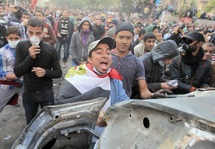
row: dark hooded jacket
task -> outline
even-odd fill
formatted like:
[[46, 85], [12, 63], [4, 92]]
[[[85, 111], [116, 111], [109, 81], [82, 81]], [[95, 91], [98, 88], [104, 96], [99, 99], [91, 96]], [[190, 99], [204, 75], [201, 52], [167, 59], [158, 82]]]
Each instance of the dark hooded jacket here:
[[[80, 62], [87, 61], [88, 53], [88, 48], [91, 42], [92, 43], [94, 40], [94, 36], [92, 34], [92, 26], [90, 22], [89, 18], [85, 17], [86, 18], [83, 18], [78, 29], [78, 31], [74, 32], [72, 36], [71, 43], [71, 53], [73, 62], [77, 65], [81, 64], [80, 63]], [[86, 21], [90, 23], [90, 30], [91, 32], [87, 41], [86, 45], [83, 44], [81, 34], [81, 27], [84, 22], [86, 22]]]
[[143, 55], [138, 59], [140, 59], [142, 60], [145, 68], [145, 76], [148, 88], [151, 92], [155, 92], [160, 89], [161, 89], [161, 82], [165, 82], [166, 80], [163, 76], [164, 70], [164, 66], [160, 66], [162, 65], [158, 62], [161, 61], [162, 61], [168, 58], [173, 58], [178, 55], [178, 51], [177, 50], [178, 47], [174, 41], [170, 40], [166, 41], [161, 42], [149, 52]]

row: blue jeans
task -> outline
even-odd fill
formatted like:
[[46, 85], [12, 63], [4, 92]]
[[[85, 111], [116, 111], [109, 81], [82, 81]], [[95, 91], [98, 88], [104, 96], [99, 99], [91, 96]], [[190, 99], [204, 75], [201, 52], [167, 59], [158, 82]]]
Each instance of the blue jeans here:
[[63, 62], [67, 62], [68, 57], [69, 55], [69, 51], [70, 41], [65, 41], [61, 38], [58, 38], [56, 46], [56, 48], [58, 55], [60, 61], [61, 57], [61, 49], [63, 44], [64, 49], [64, 53]]
[[31, 121], [36, 115], [38, 111], [39, 105], [41, 108], [41, 109], [45, 106], [50, 105], [54, 105], [54, 92], [52, 88], [51, 89], [40, 91], [36, 91], [26, 90], [26, 88], [23, 92], [23, 105], [25, 110], [25, 114], [27, 123], [28, 125]]

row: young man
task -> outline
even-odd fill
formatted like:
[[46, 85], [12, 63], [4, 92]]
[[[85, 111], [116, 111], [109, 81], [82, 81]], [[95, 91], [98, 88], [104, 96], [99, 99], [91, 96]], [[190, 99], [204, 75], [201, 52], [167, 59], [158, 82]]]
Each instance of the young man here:
[[76, 66], [80, 64], [86, 63], [87, 61], [88, 53], [87, 53], [89, 45], [94, 41], [94, 36], [92, 34], [92, 27], [89, 18], [85, 17], [84, 19], [83, 17], [81, 24], [79, 26], [78, 31], [74, 32], [72, 36], [71, 45], [72, 64], [72, 66]]
[[134, 55], [137, 57], [139, 57], [143, 55], [148, 52], [149, 52], [154, 48], [156, 44], [155, 41], [156, 43], [156, 38], [154, 34], [152, 33], [148, 33], [144, 36], [143, 41], [143, 42], [138, 45], [134, 47]]
[[129, 99], [129, 97], [125, 94], [125, 90], [123, 88], [121, 80], [122, 78], [120, 74], [114, 69], [110, 68], [112, 61], [111, 49], [113, 46], [113, 40], [109, 37], [105, 37], [101, 39], [93, 42], [89, 45], [88, 54], [88, 63], [78, 66], [70, 68], [67, 73], [59, 91], [59, 95], [58, 99], [59, 103], [63, 103], [74, 102], [88, 99], [92, 99], [100, 97], [107, 97], [108, 101], [106, 102], [105, 109], [111, 105], [121, 101]]
[[31, 15], [27, 12], [23, 12], [22, 15], [21, 19], [22, 23], [21, 21], [22, 27], [22, 31], [21, 29], [22, 33], [22, 40], [27, 40], [28, 39], [27, 34], [27, 25], [28, 21], [31, 17]]
[[35, 16], [36, 17], [43, 21], [44, 23], [44, 29], [43, 27], [44, 37], [43, 36], [42, 41], [46, 42], [51, 45], [54, 46], [54, 45], [57, 41], [57, 39], [52, 26], [48, 23], [47, 23], [45, 19], [46, 19], [45, 14], [43, 11], [38, 11], [40, 10], [36, 11]]
[[[205, 43], [204, 43], [202, 47], [204, 51], [204, 58], [207, 59], [212, 60], [212, 57], [215, 52], [215, 45], [211, 42], [207, 42]], [[212, 63], [214, 63], [213, 61]]]
[[113, 61], [111, 67], [116, 69], [122, 76], [123, 78], [122, 80], [124, 89], [125, 89], [127, 95], [130, 97], [132, 93], [132, 88], [135, 81], [137, 81], [140, 92], [141, 99], [142, 98], [149, 98], [161, 96], [164, 96], [164, 94], [159, 92], [160, 93], [152, 93], [148, 90], [145, 78], [145, 72], [144, 67], [142, 62], [129, 51], [129, 49], [132, 43], [134, 36], [134, 29], [132, 25], [128, 23], [124, 22], [122, 22], [117, 25], [115, 35], [116, 48], [112, 50], [112, 55]]
[[18, 27], [13, 26], [7, 27], [6, 38], [8, 42], [5, 46], [0, 49], [0, 112], [1, 112], [8, 102], [13, 101], [15, 105], [16, 103], [17, 105], [18, 98], [21, 93], [22, 89], [22, 85], [20, 79], [15, 76], [13, 68], [14, 68], [15, 56], [15, 50], [16, 46], [21, 39], [21, 34]]
[[14, 69], [15, 75], [18, 77], [24, 76], [24, 82], [23, 103], [24, 107], [26, 116], [27, 124], [31, 123], [30, 122], [38, 112], [38, 105], [42, 108], [47, 105], [51, 105], [54, 104], [54, 94], [52, 86], [53, 86], [52, 82], [52, 78], [61, 78], [62, 72], [59, 62], [57, 53], [55, 48], [46, 43], [42, 41], [44, 34], [43, 30], [44, 28], [44, 22], [37, 18], [32, 18], [28, 20], [27, 29], [29, 40], [25, 41], [21, 41], [17, 46], [16, 51], [16, 57]]
[[58, 41], [57, 39], [56, 49], [58, 54], [59, 60], [61, 59], [61, 49], [63, 44], [64, 50], [63, 65], [64, 69], [66, 67], [66, 63], [69, 55], [69, 49], [70, 45], [71, 37], [74, 31], [74, 26], [72, 22], [70, 21], [69, 16], [69, 12], [66, 10], [65, 9], [62, 13], [62, 16], [58, 22], [57, 37]]
[[205, 43], [204, 43], [202, 47], [204, 51], [204, 55], [203, 59], [205, 60], [209, 59], [207, 60], [211, 61], [211, 65], [212, 65], [211, 69], [210, 78], [210, 85], [211, 87], [215, 87], [215, 74], [214, 76], [215, 72], [215, 56], [214, 58], [215, 50], [215, 45], [211, 42], [207, 42]]
[[170, 79], [177, 79], [178, 81], [178, 87], [172, 91], [175, 93], [178, 94], [183, 94], [195, 91], [198, 88], [208, 87], [210, 78], [211, 62], [208, 60], [203, 60], [204, 54], [204, 52], [201, 46], [202, 46], [203, 42], [205, 42], [204, 36], [200, 33], [196, 32], [192, 32], [190, 33], [181, 39], [188, 45], [183, 47], [184, 52], [180, 52], [180, 55], [174, 58], [172, 63], [170, 66]]
[[168, 84], [168, 83], [164, 77], [163, 78], [164, 73], [164, 69], [165, 65], [171, 64], [174, 57], [178, 55], [178, 50], [177, 52], [178, 47], [174, 41], [169, 40], [167, 41], [161, 42], [149, 52], [141, 56], [139, 59], [142, 61], [145, 68], [145, 72], [146, 80], [148, 88], [151, 92], [155, 92], [161, 89], [168, 89], [170, 90], [175, 88]]
[[145, 30], [144, 29], [140, 29], [140, 31], [138, 33], [138, 37], [133, 43], [133, 47], [134, 47], [142, 42], [144, 38], [145, 32]]
[[93, 35], [95, 39], [96, 40], [101, 39], [105, 32], [105, 28], [103, 23], [102, 20], [101, 16], [98, 14], [97, 14], [94, 19], [94, 24], [92, 25]]

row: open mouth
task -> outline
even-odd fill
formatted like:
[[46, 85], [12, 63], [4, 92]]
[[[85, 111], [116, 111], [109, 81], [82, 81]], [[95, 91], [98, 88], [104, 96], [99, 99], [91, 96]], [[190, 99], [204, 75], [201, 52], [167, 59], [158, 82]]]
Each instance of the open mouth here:
[[99, 64], [107, 66], [108, 64], [108, 62], [102, 62]]

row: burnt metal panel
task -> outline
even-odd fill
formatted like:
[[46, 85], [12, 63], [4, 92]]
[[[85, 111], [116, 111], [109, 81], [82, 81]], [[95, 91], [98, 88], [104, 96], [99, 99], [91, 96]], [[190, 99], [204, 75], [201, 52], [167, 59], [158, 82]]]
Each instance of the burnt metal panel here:
[[101, 136], [98, 144], [99, 148], [106, 149], [110, 148], [125, 149], [167, 149], [177, 148], [175, 149], [193, 148], [197, 149], [203, 147], [209, 149], [214, 149], [215, 147], [215, 99], [214, 101], [215, 91], [205, 92], [195, 92], [195, 97], [187, 97], [143, 100], [132, 100], [119, 103], [107, 110], [105, 115], [105, 119], [107, 123], [107, 126]]

